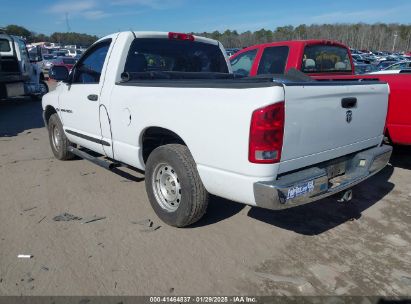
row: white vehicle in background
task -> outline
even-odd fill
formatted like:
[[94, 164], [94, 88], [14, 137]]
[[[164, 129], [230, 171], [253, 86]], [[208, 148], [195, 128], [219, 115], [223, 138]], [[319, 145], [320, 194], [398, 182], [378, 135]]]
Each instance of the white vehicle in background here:
[[68, 50], [64, 49], [59, 49], [61, 50], [56, 50], [52, 52], [52, 55], [55, 57], [64, 57], [68, 56]]
[[21, 38], [16, 36], [12, 36], [4, 33], [0, 33], [0, 99], [6, 99], [11, 97], [24, 96], [30, 96], [40, 100], [48, 91], [48, 87], [45, 81], [43, 72], [39, 63], [42, 61], [41, 49], [37, 48], [38, 52], [33, 54], [31, 58], [27, 49], [25, 41]]
[[[376, 81], [315, 81], [299, 72], [287, 76], [237, 79], [233, 73], [222, 45], [217, 41], [187, 34], [155, 32], [121, 32], [102, 38], [88, 49], [69, 74], [65, 67], [53, 66], [50, 77], [61, 81], [55, 90], [43, 98], [44, 119], [49, 132], [51, 149], [57, 159], [66, 160], [76, 155], [109, 169], [121, 166], [128, 166], [144, 170], [147, 194], [154, 210], [163, 221], [173, 226], [184, 227], [197, 221], [205, 214], [210, 193], [237, 202], [270, 209], [283, 209], [311, 202], [343, 191], [342, 200], [351, 200], [351, 188], [384, 168], [390, 158], [392, 147], [382, 145], [386, 117], [389, 91], [387, 84]], [[88, 150], [93, 151], [103, 157], [92, 156]]]
[[53, 65], [53, 59], [57, 58], [56, 57], [50, 54], [44, 54], [43, 56], [42, 69], [48, 73], [48, 72], [51, 68]]
[[81, 50], [77, 49], [68, 49], [67, 57], [68, 56], [73, 57], [73, 58], [77, 56], [77, 57], [83, 53]]

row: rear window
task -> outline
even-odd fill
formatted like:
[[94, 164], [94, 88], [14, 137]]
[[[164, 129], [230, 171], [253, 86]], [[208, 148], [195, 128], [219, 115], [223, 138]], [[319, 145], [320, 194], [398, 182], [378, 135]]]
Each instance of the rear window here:
[[347, 48], [337, 46], [321, 45], [312, 45], [306, 47], [304, 52], [302, 66], [301, 71], [308, 73], [318, 73], [341, 72], [351, 72], [351, 65]]
[[62, 60], [64, 64], [69, 64], [74, 65], [76, 63], [75, 59], [67, 58], [66, 58], [62, 59]]
[[10, 44], [9, 40], [5, 39], [0, 39], [0, 52], [10, 52], [11, 50]]
[[174, 40], [154, 38], [137, 38], [132, 42], [126, 62], [124, 72], [136, 73], [156, 71], [161, 72], [197, 72], [220, 73], [228, 73], [228, 68], [225, 58], [218, 45], [211, 44], [193, 41], [178, 40]]
[[265, 48], [259, 65], [257, 74], [282, 74], [284, 73], [287, 60], [289, 51], [289, 48], [286, 46], [279, 46], [277, 47], [269, 47]]

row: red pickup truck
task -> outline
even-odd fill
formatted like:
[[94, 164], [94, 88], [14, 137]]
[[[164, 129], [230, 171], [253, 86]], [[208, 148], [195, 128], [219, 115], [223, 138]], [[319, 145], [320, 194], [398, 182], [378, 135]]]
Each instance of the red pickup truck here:
[[411, 145], [411, 74], [399, 74], [355, 75], [355, 69], [349, 48], [341, 43], [327, 40], [299, 40], [297, 41], [284, 41], [257, 45], [246, 48], [235, 54], [230, 58], [233, 72], [245, 76], [254, 76], [268, 74], [282, 74], [293, 68], [300, 70], [315, 79], [324, 81], [332, 79], [376, 79], [388, 83], [390, 87], [390, 94], [389, 107], [386, 125], [387, 129], [387, 136], [393, 144]]

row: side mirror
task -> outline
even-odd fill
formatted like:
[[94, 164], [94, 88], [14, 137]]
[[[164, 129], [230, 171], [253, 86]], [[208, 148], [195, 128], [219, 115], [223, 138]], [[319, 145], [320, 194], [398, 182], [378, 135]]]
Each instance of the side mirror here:
[[50, 70], [49, 74], [49, 78], [54, 79], [52, 80], [67, 82], [69, 78], [69, 72], [67, 68], [63, 66], [53, 66]]

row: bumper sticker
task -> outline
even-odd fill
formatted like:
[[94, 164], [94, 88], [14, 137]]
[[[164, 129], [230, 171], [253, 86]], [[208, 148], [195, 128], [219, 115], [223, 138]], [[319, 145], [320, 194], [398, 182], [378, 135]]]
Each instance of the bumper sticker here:
[[309, 182], [299, 185], [293, 187], [288, 189], [287, 198], [286, 197], [287, 200], [291, 199], [296, 198], [305, 194], [312, 192], [314, 189], [314, 181], [309, 181]]

